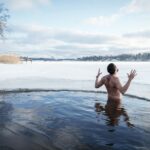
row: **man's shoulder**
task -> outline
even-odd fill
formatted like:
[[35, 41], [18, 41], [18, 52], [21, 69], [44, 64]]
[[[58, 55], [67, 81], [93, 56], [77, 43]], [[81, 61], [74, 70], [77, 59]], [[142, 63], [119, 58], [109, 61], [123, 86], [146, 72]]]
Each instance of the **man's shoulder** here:
[[102, 78], [102, 80], [107, 79], [108, 75], [103, 75], [105, 76], [102, 76], [101, 80]]
[[108, 75], [103, 76], [102, 79], [102, 80], [106, 80], [108, 79], [111, 80], [109, 79], [114, 80], [118, 81], [119, 79], [119, 77], [115, 76], [116, 77], [113, 76], [112, 78], [112, 76], [108, 74]]
[[103, 81], [107, 81], [110, 77], [110, 75], [106, 75], [101, 78]]
[[102, 79], [107, 79], [111, 77], [108, 73], [107, 75], [103, 76]]
[[101, 78], [107, 78], [111, 75], [105, 75]]

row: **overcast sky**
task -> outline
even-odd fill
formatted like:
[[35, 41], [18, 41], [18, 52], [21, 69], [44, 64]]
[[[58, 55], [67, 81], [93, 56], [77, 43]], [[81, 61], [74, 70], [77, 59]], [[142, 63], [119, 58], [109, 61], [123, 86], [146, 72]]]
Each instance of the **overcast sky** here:
[[125, 53], [129, 53], [150, 52], [150, 0], [0, 0], [9, 10], [10, 17], [8, 21], [8, 30], [5, 34], [6, 37], [5, 41], [0, 40], [0, 53], [13, 53], [24, 56], [35, 57], [44, 57], [67, 58], [96, 55], [115, 55]]

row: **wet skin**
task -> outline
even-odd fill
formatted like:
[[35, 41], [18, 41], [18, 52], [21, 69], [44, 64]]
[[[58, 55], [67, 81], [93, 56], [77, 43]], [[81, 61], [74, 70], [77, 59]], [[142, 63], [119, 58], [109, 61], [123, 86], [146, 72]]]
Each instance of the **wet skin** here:
[[121, 95], [125, 93], [128, 89], [132, 80], [133, 80], [136, 75], [137, 75], [135, 70], [131, 70], [131, 72], [126, 75], [128, 75], [128, 79], [126, 83], [123, 85], [122, 85], [118, 76], [117, 75], [118, 70], [116, 67], [116, 70], [114, 74], [110, 74], [103, 76], [99, 81], [99, 78], [102, 73], [101, 73], [99, 68], [98, 73], [96, 77], [95, 84], [95, 88], [98, 88], [104, 85], [105, 85], [105, 86], [107, 90], [108, 95], [108, 99], [114, 101], [120, 101], [121, 99]]

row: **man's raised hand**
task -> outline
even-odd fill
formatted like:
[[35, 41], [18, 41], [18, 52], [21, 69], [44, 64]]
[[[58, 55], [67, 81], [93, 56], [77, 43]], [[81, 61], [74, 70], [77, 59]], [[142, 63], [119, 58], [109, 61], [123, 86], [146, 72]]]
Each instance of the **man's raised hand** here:
[[133, 70], [131, 70], [130, 73], [127, 74], [129, 79], [132, 80], [137, 74], [135, 69]]
[[99, 67], [98, 72], [96, 78], [97, 78], [103, 73], [99, 71], [101, 70], [100, 69]]

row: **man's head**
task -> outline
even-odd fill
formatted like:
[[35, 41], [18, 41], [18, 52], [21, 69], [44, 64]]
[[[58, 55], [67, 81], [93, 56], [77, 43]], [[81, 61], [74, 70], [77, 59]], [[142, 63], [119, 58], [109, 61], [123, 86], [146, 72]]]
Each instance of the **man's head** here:
[[108, 74], [109, 72], [111, 75], [115, 74], [118, 70], [115, 64], [114, 63], [110, 63], [107, 67]]

